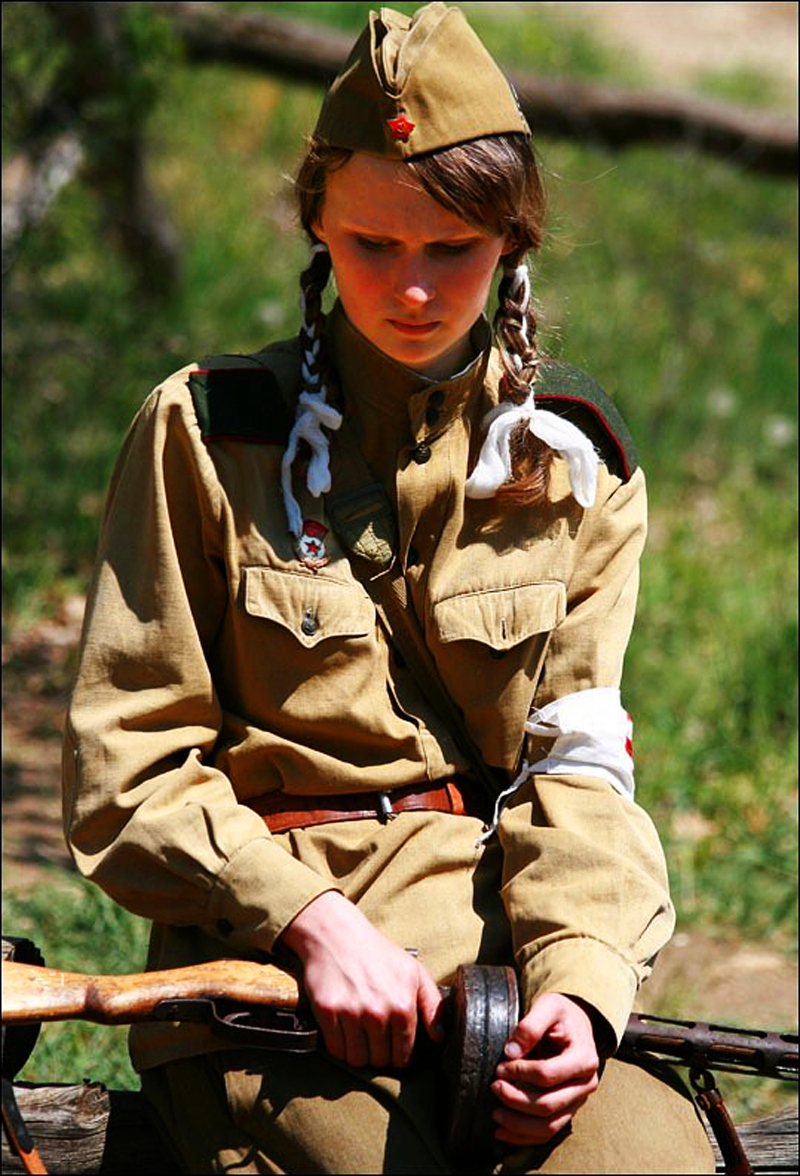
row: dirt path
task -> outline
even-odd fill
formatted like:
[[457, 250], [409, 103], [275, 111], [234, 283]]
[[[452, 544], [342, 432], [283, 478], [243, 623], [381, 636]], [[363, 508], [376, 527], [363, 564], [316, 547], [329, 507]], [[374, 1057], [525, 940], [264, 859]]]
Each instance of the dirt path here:
[[55, 865], [71, 871], [72, 864], [62, 836], [60, 798], [60, 746], [66, 704], [74, 665], [84, 603], [80, 596], [67, 599], [57, 617], [13, 634], [2, 648], [3, 676], [2, 694], [3, 714], [2, 798], [3, 806], [3, 890], [26, 891], [42, 882], [47, 866]]

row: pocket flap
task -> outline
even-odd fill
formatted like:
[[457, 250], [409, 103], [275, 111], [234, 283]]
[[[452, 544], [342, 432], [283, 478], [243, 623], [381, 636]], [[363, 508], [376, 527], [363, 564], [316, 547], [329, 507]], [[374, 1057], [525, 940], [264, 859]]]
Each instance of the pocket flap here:
[[553, 581], [519, 585], [503, 589], [466, 593], [445, 599], [434, 606], [434, 621], [440, 641], [473, 640], [487, 644], [496, 649], [509, 649], [530, 636], [553, 629], [564, 618], [566, 610], [566, 592], [564, 583]]
[[342, 583], [319, 575], [304, 575], [263, 567], [244, 567], [244, 605], [248, 614], [276, 622], [292, 633], [300, 643], [309, 648], [326, 639], [366, 636], [375, 629], [375, 611], [371, 600], [359, 585]]

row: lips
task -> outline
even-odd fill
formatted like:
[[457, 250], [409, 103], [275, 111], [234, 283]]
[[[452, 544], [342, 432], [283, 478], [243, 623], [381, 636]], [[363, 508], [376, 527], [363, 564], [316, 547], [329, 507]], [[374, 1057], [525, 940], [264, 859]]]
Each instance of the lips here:
[[400, 320], [389, 319], [388, 321], [393, 328], [403, 334], [414, 336], [423, 336], [429, 334], [439, 326], [439, 322], [435, 321], [423, 323], [407, 322]]

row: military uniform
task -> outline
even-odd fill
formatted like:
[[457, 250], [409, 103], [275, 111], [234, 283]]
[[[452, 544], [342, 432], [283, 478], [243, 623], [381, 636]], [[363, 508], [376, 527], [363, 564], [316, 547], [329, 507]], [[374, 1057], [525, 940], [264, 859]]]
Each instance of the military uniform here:
[[[619, 1039], [637, 988], [674, 925], [663, 857], [654, 827], [642, 809], [600, 777], [538, 773], [523, 783], [501, 811], [497, 834], [481, 846], [482, 818], [427, 811], [332, 823], [272, 834], [256, 810], [265, 794], [354, 794], [419, 787], [468, 771], [470, 766], [386, 639], [369, 595], [355, 576], [319, 500], [301, 497], [303, 512], [322, 531], [327, 563], [315, 569], [304, 565], [288, 535], [279, 490], [284, 392], [299, 364], [294, 343], [265, 349], [246, 369], [249, 377], [202, 376], [197, 364], [172, 376], [146, 401], [128, 436], [111, 486], [65, 741], [65, 820], [76, 863], [124, 905], [155, 921], [148, 966], [163, 967], [234, 955], [263, 959], [294, 915], [325, 889], [339, 889], [397, 944], [415, 948], [437, 982], [448, 983], [459, 963], [517, 961], [526, 1004], [540, 991], [566, 992], [596, 1007]], [[464, 498], [461, 489], [475, 444], [474, 424], [496, 400], [499, 366], [483, 322], [472, 332], [477, 357], [463, 373], [437, 384], [384, 357], [336, 309], [330, 336], [345, 401], [368, 465], [396, 505], [398, 544], [413, 601], [438, 667], [487, 763], [509, 781], [518, 767], [525, 720], [531, 710], [583, 689], [618, 688], [633, 613], [646, 520], [643, 473], [613, 473], [602, 463], [596, 505], [585, 512], [571, 497], [564, 463], [555, 461], [548, 508], [534, 511]], [[138, 1069], [222, 1047], [199, 1026], [142, 1025], [132, 1030], [132, 1053]], [[256, 396], [260, 380], [262, 409], [254, 435], [242, 440], [231, 401]], [[622, 458], [609, 438], [607, 461], [619, 468]]]

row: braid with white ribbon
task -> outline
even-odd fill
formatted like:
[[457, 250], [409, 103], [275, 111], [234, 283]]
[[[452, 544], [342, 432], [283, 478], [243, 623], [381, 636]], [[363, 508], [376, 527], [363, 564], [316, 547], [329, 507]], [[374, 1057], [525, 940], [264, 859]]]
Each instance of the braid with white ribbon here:
[[527, 264], [524, 262], [516, 266], [508, 265], [504, 267], [503, 287], [500, 293], [501, 305], [499, 319], [502, 334], [505, 338], [504, 356], [510, 360], [516, 373], [521, 373], [526, 365], [534, 370], [539, 359], [530, 335], [529, 315], [531, 292], [530, 276]]
[[295, 421], [289, 436], [282, 461], [281, 474], [282, 493], [290, 531], [297, 539], [302, 535], [303, 522], [301, 510], [292, 490], [292, 468], [301, 440], [306, 440], [312, 451], [306, 477], [307, 490], [316, 498], [330, 489], [329, 442], [323, 428], [336, 431], [342, 424], [342, 414], [326, 401], [330, 388], [325, 376], [324, 318], [321, 307], [321, 296], [329, 277], [331, 268], [330, 257], [326, 245], [318, 243], [312, 247], [310, 265], [301, 275], [301, 304], [302, 318], [301, 337], [303, 349], [302, 374], [304, 387], [298, 398]]
[[511, 381], [525, 397], [520, 404], [505, 400], [488, 412], [481, 423], [486, 434], [476, 466], [466, 483], [465, 494], [472, 498], [488, 498], [513, 477], [510, 442], [514, 429], [522, 423], [534, 435], [567, 460], [572, 494], [584, 509], [594, 504], [596, 493], [598, 456], [591, 442], [575, 425], [554, 413], [536, 408], [533, 389], [535, 372], [539, 359], [531, 340], [529, 327], [530, 279], [527, 266], [524, 262], [518, 266], [506, 266], [500, 293], [501, 307], [498, 315], [503, 342], [502, 351], [504, 360], [511, 365]]

